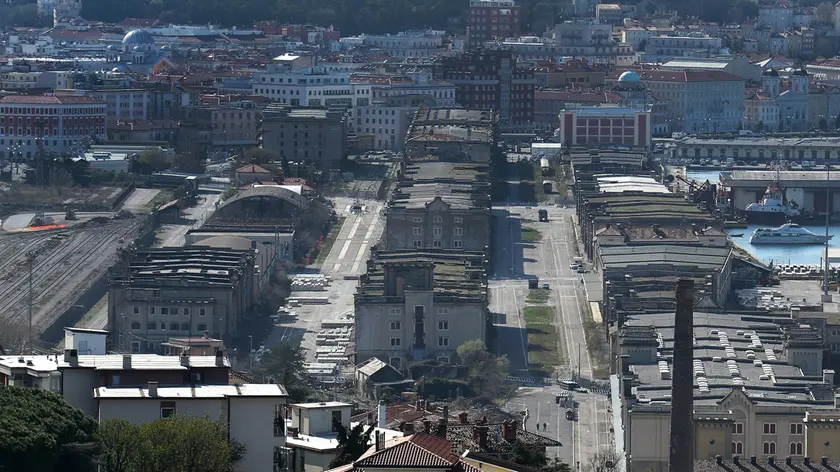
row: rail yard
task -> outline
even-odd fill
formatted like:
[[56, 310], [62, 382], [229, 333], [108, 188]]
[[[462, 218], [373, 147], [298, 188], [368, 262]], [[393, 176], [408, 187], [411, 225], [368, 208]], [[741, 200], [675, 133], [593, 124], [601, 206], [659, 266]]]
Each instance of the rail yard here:
[[98, 218], [61, 230], [8, 233], [0, 232], [0, 316], [28, 325], [29, 319], [29, 306], [30, 262], [31, 266], [33, 336], [39, 336], [54, 324], [68, 308], [104, 274], [115, 261], [118, 247], [132, 241], [141, 223], [140, 219], [117, 219]]

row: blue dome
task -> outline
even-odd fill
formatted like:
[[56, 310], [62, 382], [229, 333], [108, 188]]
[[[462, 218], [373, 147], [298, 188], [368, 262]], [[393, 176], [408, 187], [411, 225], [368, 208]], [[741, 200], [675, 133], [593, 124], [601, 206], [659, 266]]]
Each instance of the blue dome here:
[[627, 71], [622, 73], [619, 78], [619, 82], [626, 82], [624, 83], [630, 82], [635, 83], [642, 82], [639, 76], [636, 72], [632, 71]]
[[127, 33], [122, 40], [122, 44], [131, 44], [135, 45], [146, 44], [154, 44], [155, 42], [154, 38], [149, 32], [145, 30], [140, 29], [138, 30], [134, 30]]

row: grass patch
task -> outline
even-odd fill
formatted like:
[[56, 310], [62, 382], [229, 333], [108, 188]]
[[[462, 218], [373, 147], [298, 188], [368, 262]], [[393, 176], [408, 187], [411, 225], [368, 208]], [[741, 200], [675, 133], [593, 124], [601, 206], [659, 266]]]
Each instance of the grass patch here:
[[147, 202], [146, 208], [151, 211], [161, 206], [174, 200], [175, 198], [173, 192], [168, 190], [161, 190], [148, 204]]
[[316, 259], [315, 264], [322, 264], [330, 252], [341, 230], [346, 218], [344, 217], [339, 217], [335, 223], [331, 227], [330, 231], [322, 243], [320, 251]]
[[541, 241], [542, 237], [541, 233], [537, 230], [533, 228], [529, 227], [522, 227], [522, 240], [526, 242], [536, 242]]
[[534, 375], [545, 377], [551, 377], [555, 367], [560, 363], [560, 356], [558, 350], [559, 337], [554, 323], [555, 317], [554, 307], [542, 306], [529, 306], [522, 309], [526, 323], [528, 360], [529, 368]]
[[547, 303], [550, 294], [550, 290], [542, 289], [533, 289], [529, 291], [526, 300], [527, 303], [538, 304], [542, 304]]

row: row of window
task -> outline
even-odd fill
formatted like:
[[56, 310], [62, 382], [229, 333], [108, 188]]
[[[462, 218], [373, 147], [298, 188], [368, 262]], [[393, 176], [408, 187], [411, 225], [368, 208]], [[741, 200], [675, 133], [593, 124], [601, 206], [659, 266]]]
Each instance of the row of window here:
[[[463, 240], [452, 240], [452, 248], [463, 248]], [[439, 238], [432, 241], [432, 247], [437, 248], [442, 248], [442, 242]], [[419, 248], [423, 248], [423, 240], [413, 240], [412, 247]]]
[[[402, 308], [396, 307], [392, 308], [390, 308], [390, 314], [393, 315], [398, 315], [402, 314]], [[440, 315], [445, 315], [449, 313], [449, 308], [438, 308], [437, 310], [437, 314]], [[421, 306], [416, 306], [415, 309], [422, 308], [424, 308]]]
[[[190, 307], [162, 307], [148, 306], [148, 314], [153, 315], [158, 313], [162, 315], [189, 315], [192, 313]], [[198, 308], [198, 316], [206, 316], [206, 308]], [[140, 306], [133, 306], [132, 309], [133, 314], [140, 314]]]
[[[776, 443], [772, 441], [765, 441], [762, 445], [762, 453], [766, 455], [775, 455], [777, 452]], [[802, 442], [791, 442], [789, 446], [789, 455], [804, 455], [804, 447]], [[744, 455], [744, 449], [743, 442], [739, 441], [732, 441], [732, 455]]]
[[[453, 218], [453, 223], [458, 224], [462, 224], [463, 222], [463, 217], [457, 217], [457, 216]], [[443, 217], [441, 216], [434, 216], [433, 218], [433, 222], [436, 223], [442, 223], [443, 221]], [[413, 222], [416, 223], [422, 223], [423, 221], [423, 217], [421, 216], [417, 216], [413, 217]]]
[[[418, 236], [423, 234], [423, 227], [412, 227], [412, 235]], [[453, 230], [453, 236], [459, 236], [463, 235], [463, 227], [454, 227]], [[442, 236], [442, 227], [437, 227], [437, 226], [433, 228], [433, 236]]]
[[[164, 321], [159, 323], [160, 330], [166, 331], [168, 327], [168, 331], [190, 331], [190, 323], [184, 323], [172, 322], [168, 324]], [[154, 331], [158, 330], [158, 322], [154, 321], [146, 322], [146, 329], [149, 331]], [[196, 327], [198, 331], [207, 331], [208, 327], [207, 323], [198, 323]], [[133, 321], [131, 324], [131, 330], [140, 330], [142, 325], [137, 321]]]
[[[438, 337], [438, 344], [437, 342], [438, 347], [446, 347], [450, 346], [448, 337]], [[398, 347], [402, 346], [401, 342], [401, 338], [397, 337], [390, 337], [390, 347]]]
[[[769, 422], [764, 422], [762, 425], [762, 430], [763, 434], [768, 435], [777, 434], [777, 423]], [[789, 426], [789, 433], [793, 435], [800, 435], [804, 434], [804, 423], [791, 423]], [[744, 434], [744, 423], [737, 422], [732, 424], [732, 434]]]
[[[730, 156], [734, 158], [742, 157], [740, 150], [736, 148], [731, 150], [731, 152], [727, 152], [726, 148], [722, 148], [716, 153], [714, 148], [707, 148], [705, 153], [707, 157], [725, 157]], [[824, 150], [810, 150], [810, 157], [817, 160], [821, 154], [823, 158], [840, 157], [840, 151]], [[758, 149], [756, 155], [760, 158], [764, 158], [769, 156], [770, 159], [777, 159], [777, 151], [773, 150], [766, 153], [764, 149]], [[806, 158], [806, 150], [798, 150], [795, 156], [802, 160]], [[784, 159], [792, 159], [792, 150], [786, 149], [783, 154]], [[753, 156], [753, 149], [744, 149], [743, 156], [748, 158]], [[700, 148], [694, 148], [693, 153], [694, 157], [703, 157]], [[688, 157], [689, 153], [687, 148], [682, 148], [680, 152], [680, 157]]]
[[[400, 331], [402, 328], [402, 321], [390, 321], [390, 329], [393, 331]], [[449, 331], [449, 325], [448, 321], [442, 320], [444, 321], [438, 321], [438, 331]], [[448, 313], [448, 309], [438, 309], [441, 310], [447, 310]]]

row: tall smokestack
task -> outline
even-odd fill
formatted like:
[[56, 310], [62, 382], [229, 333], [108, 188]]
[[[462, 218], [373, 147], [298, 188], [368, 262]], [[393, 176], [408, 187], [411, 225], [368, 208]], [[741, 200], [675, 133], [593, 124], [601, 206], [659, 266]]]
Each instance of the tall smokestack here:
[[694, 293], [694, 281], [690, 279], [679, 279], [676, 291], [676, 311], [675, 316], [673, 362], [671, 412], [670, 451], [669, 466], [669, 472], [693, 472], [694, 443], [693, 436], [693, 319]]

